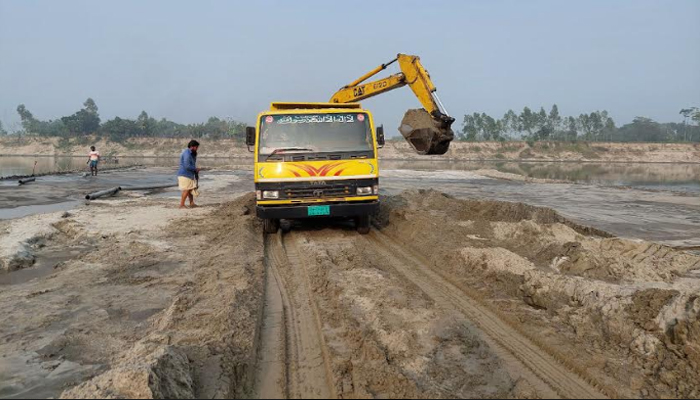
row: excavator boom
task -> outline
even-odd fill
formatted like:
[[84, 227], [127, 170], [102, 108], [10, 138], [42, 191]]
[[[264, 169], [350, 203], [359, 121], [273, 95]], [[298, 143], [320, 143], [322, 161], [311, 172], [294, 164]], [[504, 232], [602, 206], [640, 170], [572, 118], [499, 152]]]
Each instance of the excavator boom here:
[[[355, 102], [368, 98], [408, 85], [423, 106], [422, 110], [409, 110], [405, 115], [399, 130], [406, 139], [419, 154], [443, 154], [449, 149], [449, 143], [455, 138], [451, 128], [454, 118], [450, 117], [437, 96], [435, 87], [427, 71], [422, 65], [418, 56], [398, 54], [396, 58], [390, 62], [379, 66], [336, 92], [331, 99], [331, 103], [344, 103]], [[399, 63], [401, 72], [382, 79], [363, 83], [379, 73], [395, 62]]]

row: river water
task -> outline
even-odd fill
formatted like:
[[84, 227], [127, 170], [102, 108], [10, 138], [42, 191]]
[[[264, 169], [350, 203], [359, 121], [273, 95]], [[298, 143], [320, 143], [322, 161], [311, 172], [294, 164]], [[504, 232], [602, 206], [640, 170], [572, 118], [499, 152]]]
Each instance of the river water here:
[[[30, 175], [34, 173], [38, 175], [50, 173], [63, 173], [69, 171], [90, 171], [87, 162], [87, 157], [30, 157], [0, 156], [0, 178]], [[164, 167], [176, 167], [180, 159], [173, 157], [158, 158], [154, 157], [149, 158], [135, 157], [121, 157], [117, 159], [108, 158], [103, 161], [100, 166], [107, 169], [118, 167], [125, 167], [139, 165], [143, 166]], [[222, 158], [218, 159], [202, 158], [201, 163], [204, 166], [215, 166], [232, 164], [229, 159]]]
[[[578, 183], [586, 183], [607, 186], [617, 186], [700, 194], [700, 164], [660, 164], [638, 163], [589, 163], [557, 162], [501, 162], [479, 161], [468, 162], [416, 161], [382, 161], [382, 168], [427, 171], [445, 170], [452, 171], [471, 171], [481, 169], [493, 169], [503, 172], [513, 173], [534, 178], [562, 180]], [[18, 175], [31, 175], [36, 161], [36, 174], [82, 170], [87, 171], [86, 157], [0, 157], [0, 178]], [[157, 167], [176, 167], [179, 159], [174, 157], [160, 158], [120, 157], [117, 162], [105, 162], [102, 166], [108, 168], [138, 165]], [[200, 164], [204, 167], [218, 167], [235, 165], [244, 169], [250, 161], [243, 159], [213, 158], [200, 158]]]
[[[618, 235], [656, 241], [682, 247], [700, 247], [700, 164], [606, 164], [570, 163], [455, 162], [383, 161], [381, 187], [384, 194], [394, 194], [407, 189], [436, 189], [458, 197], [513, 201], [553, 208], [572, 219]], [[121, 158], [119, 166], [144, 165], [148, 167], [107, 172], [96, 178], [84, 177], [82, 173], [39, 177], [35, 183], [20, 187], [15, 180], [0, 181], [0, 219], [18, 218], [34, 214], [71, 209], [83, 205], [85, 193], [118, 186], [122, 187], [170, 184], [174, 183], [178, 158]], [[203, 187], [212, 174], [232, 174], [240, 177], [238, 187], [232, 189], [232, 193], [253, 190], [253, 178], [251, 162], [246, 159], [222, 159], [201, 158], [201, 166], [215, 168], [218, 172], [203, 172]], [[485, 178], [471, 172], [479, 169], [492, 169], [531, 177], [570, 181], [562, 184], [535, 183]], [[82, 158], [38, 158], [37, 173], [78, 169], [85, 165]], [[0, 157], [0, 175], [31, 175], [34, 159], [21, 157]], [[159, 196], [177, 196], [176, 188], [159, 192]]]

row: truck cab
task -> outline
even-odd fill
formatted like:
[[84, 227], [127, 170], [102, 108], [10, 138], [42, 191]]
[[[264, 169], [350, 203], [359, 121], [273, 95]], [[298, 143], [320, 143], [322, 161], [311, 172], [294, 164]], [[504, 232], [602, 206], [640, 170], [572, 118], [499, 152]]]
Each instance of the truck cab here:
[[272, 103], [270, 109], [259, 114], [255, 126], [246, 128], [246, 140], [249, 150], [254, 152], [255, 186], [257, 205], [257, 216], [263, 220], [265, 234], [276, 233], [280, 227], [280, 221], [313, 218], [346, 218], [355, 220], [359, 232], [363, 234], [369, 233], [371, 218], [379, 209], [379, 178], [378, 149], [384, 146], [383, 127], [375, 128], [371, 112], [361, 108], [360, 103]]

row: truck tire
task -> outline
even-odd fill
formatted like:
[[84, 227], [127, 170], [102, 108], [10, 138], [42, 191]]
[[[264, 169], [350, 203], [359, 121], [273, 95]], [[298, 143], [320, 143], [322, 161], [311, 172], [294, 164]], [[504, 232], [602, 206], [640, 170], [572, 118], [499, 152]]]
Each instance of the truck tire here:
[[265, 234], [276, 234], [278, 231], [280, 227], [280, 221], [276, 219], [264, 219], [263, 222], [263, 230]]
[[364, 215], [366, 216], [361, 216], [356, 218], [356, 225], [358, 233], [365, 235], [370, 233], [371, 227], [370, 220], [370, 216], [368, 215]]
[[291, 232], [292, 228], [292, 222], [289, 220], [282, 220], [280, 223], [280, 228], [284, 234]]

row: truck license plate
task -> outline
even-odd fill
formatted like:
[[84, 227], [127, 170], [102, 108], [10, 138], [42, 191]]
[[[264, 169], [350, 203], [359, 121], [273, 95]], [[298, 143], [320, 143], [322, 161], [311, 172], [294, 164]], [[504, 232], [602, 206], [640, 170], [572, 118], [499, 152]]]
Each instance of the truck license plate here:
[[330, 214], [330, 206], [309, 206], [308, 209], [308, 216], [329, 216]]

